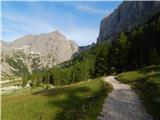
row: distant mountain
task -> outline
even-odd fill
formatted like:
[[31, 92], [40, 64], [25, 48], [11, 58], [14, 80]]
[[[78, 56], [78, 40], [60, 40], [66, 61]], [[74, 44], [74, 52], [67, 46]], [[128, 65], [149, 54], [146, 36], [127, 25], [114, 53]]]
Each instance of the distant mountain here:
[[131, 31], [133, 29], [139, 25], [144, 23], [145, 22], [151, 17], [158, 12], [160, 12], [160, 1], [124, 1], [119, 5], [117, 9], [116, 9], [108, 16], [104, 17], [102, 21], [101, 21], [99, 37], [98, 36], [97, 42], [101, 42], [102, 41], [111, 39], [117, 36], [118, 33], [122, 31], [125, 32]]
[[68, 39], [58, 31], [54, 31], [54, 32], [47, 33], [36, 35], [28, 35], [18, 39], [13, 42], [8, 43], [3, 41], [1, 41], [2, 51], [1, 57], [2, 75], [18, 75], [29, 74], [33, 72], [34, 71], [53, 67], [53, 66], [68, 60], [71, 59], [72, 55], [78, 51], [78, 45], [74, 42]]
[[79, 46], [79, 50], [80, 52], [83, 51], [87, 50], [95, 46], [97, 44], [93, 43], [92, 44], [85, 46]]

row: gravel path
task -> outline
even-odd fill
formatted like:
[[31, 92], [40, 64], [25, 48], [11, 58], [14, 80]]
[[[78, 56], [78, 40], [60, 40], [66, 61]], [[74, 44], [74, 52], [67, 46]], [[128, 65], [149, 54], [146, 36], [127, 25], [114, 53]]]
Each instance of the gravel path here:
[[135, 93], [131, 88], [129, 85], [124, 84], [120, 82], [115, 79], [114, 80], [114, 76], [111, 76], [107, 77], [103, 80], [113, 85], [113, 90], [109, 95], [105, 101], [101, 114], [102, 115], [98, 117], [98, 120], [153, 120], [151, 116], [148, 114], [147, 114], [138, 97]]

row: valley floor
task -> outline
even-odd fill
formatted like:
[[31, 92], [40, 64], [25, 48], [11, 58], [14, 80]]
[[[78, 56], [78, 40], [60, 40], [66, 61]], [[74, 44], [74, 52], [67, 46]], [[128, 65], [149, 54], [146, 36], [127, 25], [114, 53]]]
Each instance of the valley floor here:
[[115, 76], [110, 76], [105, 78], [104, 77], [104, 82], [105, 81], [113, 85], [113, 90], [109, 95], [106, 100], [104, 104], [102, 112], [102, 116], [99, 117], [100, 120], [152, 120], [153, 118], [148, 114], [146, 112], [140, 100], [133, 90], [132, 90], [130, 86], [122, 83], [118, 81], [113, 77]]

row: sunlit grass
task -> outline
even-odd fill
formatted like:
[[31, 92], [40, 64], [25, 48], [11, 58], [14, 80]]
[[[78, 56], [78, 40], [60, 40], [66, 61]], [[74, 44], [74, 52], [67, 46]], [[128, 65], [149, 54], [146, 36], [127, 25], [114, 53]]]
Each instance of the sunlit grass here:
[[102, 104], [103, 104], [105, 98], [111, 89], [111, 86], [107, 84], [100, 80], [89, 80], [91, 81], [83, 82], [67, 86], [64, 86], [48, 90], [32, 90], [34, 91], [29, 90], [29, 89], [22, 92], [18, 92], [13, 95], [8, 95], [2, 96], [2, 119], [9, 120], [57, 120], [55, 119], [62, 120], [94, 120], [99, 114], [102, 108]]

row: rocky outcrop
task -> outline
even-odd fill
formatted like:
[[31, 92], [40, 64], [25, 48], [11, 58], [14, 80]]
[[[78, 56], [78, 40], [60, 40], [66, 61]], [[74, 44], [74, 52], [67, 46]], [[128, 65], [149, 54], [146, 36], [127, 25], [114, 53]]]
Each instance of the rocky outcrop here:
[[117, 9], [116, 9], [108, 16], [103, 18], [103, 20], [101, 21], [99, 37], [98, 36], [97, 42], [101, 42], [102, 41], [111, 39], [116, 36], [119, 32], [124, 31], [126, 32], [131, 30], [137, 26], [143, 23], [150, 17], [158, 12], [160, 12], [160, 2], [158, 1], [124, 1], [119, 5]]
[[68, 60], [71, 59], [72, 55], [76, 52], [78, 51], [78, 45], [72, 41], [67, 39], [67, 38], [58, 31], [54, 31], [54, 32], [36, 35], [28, 35], [16, 40], [13, 42], [9, 43], [2, 41], [1, 44], [2, 48], [1, 61], [2, 71], [2, 75], [8, 75], [14, 74], [21, 75], [25, 73], [32, 73], [32, 71], [37, 70], [49, 68], [53, 67], [53, 66]]

